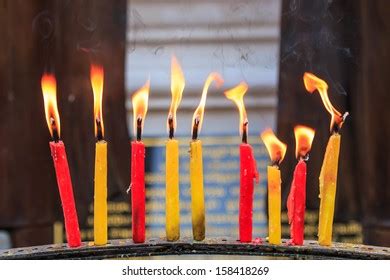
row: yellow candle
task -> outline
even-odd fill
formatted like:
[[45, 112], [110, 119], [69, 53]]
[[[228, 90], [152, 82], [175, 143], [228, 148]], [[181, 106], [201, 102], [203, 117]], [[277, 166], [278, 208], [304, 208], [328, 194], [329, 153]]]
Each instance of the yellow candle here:
[[107, 242], [107, 142], [103, 140], [96, 142], [95, 167], [95, 173], [94, 196], [94, 241], [95, 245], [105, 245]]
[[319, 179], [320, 191], [320, 210], [319, 215], [318, 240], [320, 245], [329, 246], [332, 244], [332, 232], [335, 200], [337, 184], [337, 180], [338, 162], [341, 138], [340, 134], [335, 133], [329, 138]]
[[94, 119], [95, 135], [97, 139], [95, 154], [95, 167], [94, 190], [94, 241], [95, 245], [105, 245], [107, 242], [107, 143], [104, 139], [104, 127], [102, 106], [104, 71], [102, 65], [92, 64], [90, 71], [90, 76], [94, 97]]
[[177, 241], [180, 237], [180, 218], [179, 195], [179, 145], [177, 140], [173, 139], [169, 139], [166, 144], [166, 235], [168, 241]]
[[261, 137], [266, 147], [273, 165], [267, 167], [268, 191], [268, 217], [269, 243], [277, 245], [281, 244], [281, 173], [279, 169], [279, 165], [284, 158], [287, 148], [286, 144], [285, 144], [278, 139], [271, 129], [266, 129], [261, 133]]
[[203, 175], [202, 144], [200, 140], [193, 140], [190, 144], [190, 171], [191, 193], [192, 224], [193, 234], [193, 238], [198, 241], [204, 240], [205, 236], [205, 207], [204, 198]]
[[269, 218], [268, 216], [269, 226], [269, 243], [277, 245], [281, 244], [281, 177], [279, 168], [276, 166], [268, 166], [267, 170], [268, 182], [268, 210]]

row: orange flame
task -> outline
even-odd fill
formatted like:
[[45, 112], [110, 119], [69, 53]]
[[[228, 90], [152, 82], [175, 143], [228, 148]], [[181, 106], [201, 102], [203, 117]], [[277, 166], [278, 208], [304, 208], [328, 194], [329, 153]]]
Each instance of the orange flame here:
[[167, 129], [169, 132], [169, 120], [172, 119], [173, 130], [174, 129], [175, 130], [177, 126], [176, 117], [176, 112], [182, 98], [182, 94], [184, 90], [185, 84], [184, 74], [183, 73], [179, 63], [174, 55], [173, 57], [172, 55], [171, 64], [171, 90], [172, 98], [170, 107], [168, 115]]
[[133, 129], [134, 135], [136, 135], [137, 127], [137, 119], [140, 118], [142, 119], [142, 127], [143, 129], [145, 117], [147, 112], [148, 105], [148, 101], [150, 85], [150, 80], [148, 80], [145, 84], [132, 95], [133, 115]]
[[200, 132], [202, 126], [204, 113], [204, 109], [206, 101], [208, 90], [212, 82], [215, 82], [218, 89], [224, 83], [223, 79], [219, 73], [213, 72], [211, 73], [210, 73], [206, 80], [204, 85], [200, 102], [197, 108], [194, 113], [192, 120], [192, 132], [194, 127], [195, 121], [196, 119], [198, 122], [198, 127], [197, 131]]
[[237, 105], [239, 112], [240, 119], [239, 130], [241, 136], [242, 136], [244, 127], [244, 125], [248, 122], [247, 115], [244, 103], [243, 98], [248, 89], [248, 85], [244, 82], [241, 82], [240, 84], [233, 88], [228, 90], [224, 93], [227, 98], [231, 100]]
[[[95, 132], [95, 136], [98, 136], [98, 129], [102, 130], [101, 131], [102, 136], [104, 136], [104, 126], [102, 108], [103, 88], [104, 74], [104, 70], [102, 66], [100, 65], [91, 65], [90, 74], [90, 78], [92, 86], [94, 97], [94, 108]], [[100, 127], [97, 126], [99, 125]]]
[[296, 157], [299, 158], [304, 158], [308, 154], [311, 149], [312, 142], [314, 138], [315, 134], [315, 130], [309, 127], [307, 127], [302, 125], [298, 125], [294, 127], [294, 131], [296, 143]]
[[46, 121], [52, 138], [54, 137], [54, 131], [60, 138], [60, 119], [57, 105], [56, 92], [56, 81], [55, 76], [51, 74], [45, 73], [41, 79], [41, 85], [44, 101]]
[[308, 92], [313, 93], [317, 89], [319, 93], [325, 108], [331, 115], [331, 119], [330, 128], [331, 132], [336, 124], [338, 128], [342, 128], [341, 127], [344, 121], [344, 118], [342, 114], [334, 108], [329, 99], [328, 92], [328, 87], [327, 83], [323, 80], [314, 75], [314, 74], [306, 72], [303, 77], [305, 87]]
[[263, 141], [267, 149], [270, 156], [272, 162], [278, 164], [280, 164], [283, 160], [285, 156], [287, 148], [287, 145], [279, 140], [276, 136], [271, 129], [265, 129], [261, 134], [261, 138]]

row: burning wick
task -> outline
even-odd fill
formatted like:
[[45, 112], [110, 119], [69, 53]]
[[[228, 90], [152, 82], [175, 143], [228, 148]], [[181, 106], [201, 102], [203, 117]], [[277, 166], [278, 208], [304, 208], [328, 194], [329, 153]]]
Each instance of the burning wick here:
[[97, 134], [96, 139], [97, 137], [97, 141], [102, 141], [103, 139], [103, 134], [101, 122], [100, 118], [96, 118]]
[[243, 128], [242, 139], [242, 143], [248, 144], [247, 143], [247, 132], [248, 124], [248, 120], [246, 120], [243, 124]]
[[350, 112], [346, 112], [341, 116], [336, 116], [341, 120], [334, 122], [331, 133], [333, 134], [335, 133], [339, 133], [339, 129], [340, 131], [342, 124], [346, 121], [344, 120], [348, 117], [349, 113]]
[[54, 142], [58, 143], [60, 138], [58, 133], [57, 126], [57, 125], [54, 118], [52, 117], [50, 117], [50, 123], [52, 128], [53, 134], [52, 138], [54, 141]]
[[137, 125], [136, 138], [139, 143], [142, 139], [141, 140], [142, 136], [142, 117], [139, 116], [137, 119]]
[[192, 135], [192, 140], [196, 140], [198, 137], [198, 128], [200, 121], [199, 122], [199, 117], [197, 117], [194, 119], [194, 123]]
[[174, 127], [173, 122], [173, 118], [171, 115], [168, 117], [169, 133], [169, 139], [173, 139], [174, 137]]

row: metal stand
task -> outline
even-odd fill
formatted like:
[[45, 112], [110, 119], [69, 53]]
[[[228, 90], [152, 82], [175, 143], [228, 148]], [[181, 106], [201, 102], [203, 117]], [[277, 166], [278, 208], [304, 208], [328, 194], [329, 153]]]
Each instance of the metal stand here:
[[194, 255], [202, 255], [215, 256], [216, 260], [220, 255], [229, 255], [233, 258], [248, 256], [254, 257], [271, 258], [308, 259], [390, 259], [390, 248], [342, 243], [335, 243], [329, 247], [319, 246], [316, 241], [305, 241], [304, 246], [293, 246], [288, 244], [288, 240], [283, 240], [281, 245], [271, 245], [265, 241], [262, 243], [257, 242], [247, 243], [241, 243], [233, 239], [225, 238], [218, 238], [214, 239], [207, 239], [201, 242], [195, 242], [189, 239], [184, 239], [177, 242], [168, 242], [162, 239], [150, 239], [146, 242], [142, 244], [135, 244], [130, 240], [126, 239], [120, 240], [110, 240], [108, 244], [104, 246], [96, 246], [91, 242], [84, 242], [80, 248], [70, 248], [65, 244], [59, 244], [20, 248], [16, 248], [7, 250], [0, 250], [0, 259], [93, 259], [106, 259], [113, 258], [115, 259], [156, 256], [167, 256]]

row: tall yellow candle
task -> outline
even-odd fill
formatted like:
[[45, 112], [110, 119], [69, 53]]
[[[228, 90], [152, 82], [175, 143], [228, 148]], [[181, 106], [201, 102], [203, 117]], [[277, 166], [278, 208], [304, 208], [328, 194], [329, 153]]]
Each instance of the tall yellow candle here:
[[320, 191], [320, 210], [319, 214], [318, 237], [319, 245], [329, 246], [332, 242], [332, 233], [334, 212], [337, 183], [338, 160], [339, 156], [340, 144], [341, 138], [340, 134], [336, 133], [329, 138], [319, 179]]
[[328, 86], [326, 82], [313, 74], [305, 72], [303, 79], [305, 87], [308, 92], [312, 93], [317, 90], [319, 93], [325, 108], [331, 115], [330, 129], [331, 133], [327, 146], [319, 179], [319, 184], [320, 194], [319, 193], [320, 202], [318, 232], [318, 240], [320, 245], [329, 246], [332, 244], [332, 234], [337, 183], [338, 164], [341, 138], [339, 132], [348, 114], [348, 111], [343, 115], [333, 107], [329, 99], [328, 92]]
[[180, 218], [179, 195], [179, 145], [178, 141], [174, 139], [169, 139], [166, 144], [166, 235], [168, 241], [177, 241], [180, 237]]
[[199, 140], [193, 140], [190, 144], [190, 171], [191, 193], [192, 224], [193, 230], [193, 238], [198, 241], [202, 241], [205, 237], [205, 206], [204, 197], [203, 174], [203, 167], [202, 146], [202, 142]]
[[277, 245], [281, 244], [281, 184], [280, 171], [278, 167], [274, 166], [267, 166], [268, 186], [268, 216], [269, 243]]
[[269, 153], [273, 165], [267, 167], [268, 193], [268, 220], [269, 242], [271, 244], [277, 245], [281, 244], [281, 174], [279, 168], [279, 164], [283, 159], [287, 150], [287, 146], [276, 137], [271, 129], [268, 129], [262, 132], [261, 137]]
[[103, 87], [104, 73], [103, 67], [99, 65], [91, 65], [90, 77], [94, 96], [94, 114], [96, 143], [95, 160], [94, 196], [94, 241], [95, 245], [105, 245], [108, 239], [107, 234], [108, 229], [107, 222], [107, 143], [104, 139], [104, 128], [102, 108]]
[[169, 139], [166, 144], [166, 235], [168, 241], [177, 241], [180, 237], [180, 217], [179, 194], [180, 194], [179, 187], [179, 143], [174, 137], [174, 132], [176, 128], [176, 112], [181, 100], [183, 91], [185, 86], [185, 82], [183, 73], [177, 60], [173, 55], [171, 62], [171, 89], [172, 99], [167, 122], [167, 126], [169, 134]]
[[95, 245], [105, 245], [107, 242], [107, 142], [103, 140], [96, 142], [95, 165], [95, 171], [94, 194], [94, 241]]
[[192, 121], [192, 140], [190, 143], [190, 172], [191, 206], [193, 237], [195, 241], [202, 241], [205, 237], [205, 207], [203, 171], [202, 143], [198, 138], [198, 134], [201, 129], [203, 121], [204, 111], [208, 89], [212, 82], [216, 82], [217, 88], [223, 84], [223, 78], [217, 73], [214, 72], [209, 74], [204, 85], [201, 98], [200, 103], [194, 113]]

